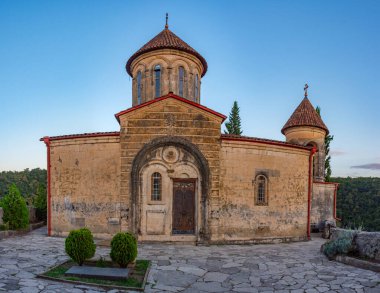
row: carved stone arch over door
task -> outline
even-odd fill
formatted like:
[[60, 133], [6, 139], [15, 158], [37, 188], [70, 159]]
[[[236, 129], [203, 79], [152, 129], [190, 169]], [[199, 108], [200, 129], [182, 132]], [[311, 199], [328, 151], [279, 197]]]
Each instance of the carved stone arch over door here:
[[[147, 165], [155, 160], [158, 152], [163, 152], [162, 150], [167, 150], [173, 147], [182, 150], [184, 154], [188, 153], [193, 159], [191, 163], [197, 170], [199, 174], [198, 182], [199, 186], [199, 205], [196, 209], [199, 217], [198, 226], [196, 236], [198, 241], [209, 241], [209, 231], [207, 223], [208, 217], [208, 213], [207, 208], [208, 204], [209, 182], [210, 173], [208, 163], [206, 159], [197, 146], [186, 139], [174, 136], [167, 136], [154, 139], [143, 146], [134, 159], [132, 164], [131, 177], [131, 208], [130, 227], [134, 234], [141, 235], [141, 228], [142, 211], [142, 206], [141, 193], [143, 181], [141, 174], [142, 171]], [[170, 161], [170, 156], [165, 159]], [[160, 155], [166, 157], [164, 153]]]

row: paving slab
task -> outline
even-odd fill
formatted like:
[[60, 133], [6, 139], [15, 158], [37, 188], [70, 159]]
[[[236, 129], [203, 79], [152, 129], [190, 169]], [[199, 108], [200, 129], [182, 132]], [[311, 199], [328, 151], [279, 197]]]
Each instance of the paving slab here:
[[[152, 264], [145, 292], [151, 293], [162, 292], [182, 292], [186, 293], [225, 292], [292, 292], [296, 293], [317, 292], [329, 292], [380, 293], [380, 274], [329, 260], [320, 252], [320, 247], [325, 241], [320, 238], [315, 238], [311, 241], [285, 244], [259, 245], [228, 245], [206, 246], [177, 245], [163, 244], [139, 244], [139, 258], [152, 260]], [[0, 292], [47, 292], [57, 293], [71, 292], [75, 293], [88, 292], [106, 292], [107, 290], [92, 286], [82, 286], [39, 279], [35, 276], [54, 266], [68, 260], [64, 250], [64, 238], [46, 237], [46, 228], [40, 228], [26, 235], [0, 240]], [[97, 255], [105, 257], [109, 255], [109, 247], [97, 247]], [[111, 293], [124, 292], [119, 290], [108, 290]]]
[[129, 275], [129, 271], [130, 272], [128, 268], [107, 268], [88, 266], [73, 266], [68, 270], [66, 271], [65, 275], [72, 276], [86, 277], [93, 278], [102, 278], [110, 280], [120, 280], [127, 279]]

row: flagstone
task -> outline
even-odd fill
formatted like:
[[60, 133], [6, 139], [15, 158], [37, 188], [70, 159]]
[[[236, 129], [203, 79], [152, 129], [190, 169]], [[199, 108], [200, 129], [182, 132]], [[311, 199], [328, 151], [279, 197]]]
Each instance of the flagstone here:
[[[357, 293], [366, 292], [380, 292], [380, 274], [330, 261], [320, 253], [320, 247], [324, 240], [320, 238], [314, 238], [311, 242], [265, 245], [242, 245], [202, 246], [159, 244], [139, 244], [139, 259], [150, 259], [152, 263], [148, 278], [147, 293], [170, 292], [198, 293], [219, 292], [272, 292], [307, 293], [352, 292]], [[23, 236], [4, 239], [0, 241], [0, 292], [13, 292], [17, 293], [32, 292], [68, 292], [72, 293], [91, 292], [105, 292], [106, 290], [91, 286], [81, 286], [65, 283], [59, 283], [35, 278], [35, 274], [41, 273], [52, 267], [69, 259], [64, 251], [64, 238], [46, 237], [46, 228], [41, 228]], [[110, 248], [102, 247], [97, 247], [97, 256], [108, 257]], [[116, 293], [117, 289], [109, 292]]]

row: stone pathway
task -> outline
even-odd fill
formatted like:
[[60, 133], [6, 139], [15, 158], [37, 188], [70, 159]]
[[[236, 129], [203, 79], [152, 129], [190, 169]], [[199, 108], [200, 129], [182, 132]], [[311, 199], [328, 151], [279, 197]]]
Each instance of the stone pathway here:
[[[324, 240], [317, 238], [312, 241], [287, 244], [259, 245], [233, 245], [201, 247], [183, 245], [149, 244], [139, 245], [139, 258], [144, 258], [152, 260], [152, 266], [145, 292], [195, 292], [199, 293], [206, 292], [304, 292], [308, 293], [329, 292], [363, 292], [380, 293], [380, 274], [329, 261], [318, 251]], [[0, 241], [0, 292], [106, 292], [100, 288], [68, 284], [38, 279], [34, 275], [44, 272], [51, 266], [67, 260], [64, 250], [64, 238], [45, 237], [46, 228], [40, 228], [25, 236], [5, 239]], [[97, 247], [97, 254], [104, 256], [108, 255], [109, 249]], [[115, 293], [119, 290], [110, 290]]]

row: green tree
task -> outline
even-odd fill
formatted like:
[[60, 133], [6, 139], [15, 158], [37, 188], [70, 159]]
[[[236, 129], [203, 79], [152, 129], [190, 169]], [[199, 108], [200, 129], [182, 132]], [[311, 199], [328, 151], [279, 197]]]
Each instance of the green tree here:
[[[334, 136], [329, 134], [325, 136], [325, 142], [324, 140], [325, 148], [325, 169], [324, 174], [326, 183], [331, 181], [332, 168], [331, 170], [331, 156], [329, 155], [330, 149], [330, 144], [334, 137]], [[317, 106], [316, 109], [317, 114], [321, 117], [321, 110], [319, 106]]]
[[26, 169], [22, 171], [0, 171], [0, 198], [8, 193], [9, 187], [12, 183], [16, 184], [21, 193], [24, 198], [30, 198], [34, 196], [36, 192], [39, 185], [41, 184], [46, 186], [47, 176], [47, 171], [43, 169], [35, 168], [37, 169]]
[[3, 209], [3, 220], [5, 223], [9, 223], [9, 228], [14, 230], [15, 229], [19, 229], [28, 227], [29, 221], [29, 212], [26, 203], [19, 190], [15, 184], [11, 184], [8, 194], [0, 201], [0, 205]]
[[40, 220], [46, 222], [47, 218], [47, 195], [45, 186], [43, 184], [39, 184], [36, 195], [34, 199], [34, 206], [36, 209], [36, 215], [39, 221]]
[[234, 101], [233, 106], [229, 115], [229, 119], [225, 124], [227, 131], [224, 132], [227, 134], [231, 134], [240, 135], [242, 134], [241, 125], [241, 121], [239, 113], [240, 109], [239, 109], [237, 101]]

